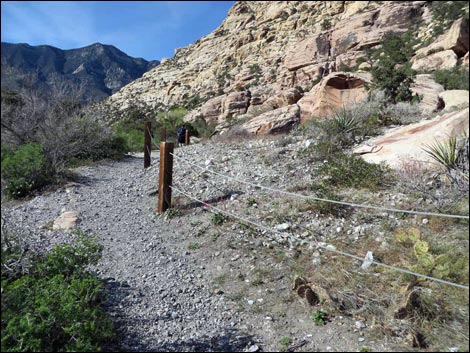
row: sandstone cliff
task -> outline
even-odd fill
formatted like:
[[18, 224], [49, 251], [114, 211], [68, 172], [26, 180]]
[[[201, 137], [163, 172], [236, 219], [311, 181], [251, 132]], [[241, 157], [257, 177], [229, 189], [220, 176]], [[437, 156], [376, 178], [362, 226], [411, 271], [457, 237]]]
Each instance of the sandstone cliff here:
[[[321, 90], [314, 85], [329, 88], [329, 92], [319, 92], [320, 97], [334, 97], [338, 105], [344, 104], [343, 97], [363, 97], [364, 80], [348, 73], [338, 75], [338, 71], [349, 71], [365, 66], [367, 60], [364, 49], [380, 45], [385, 32], [405, 33], [412, 23], [417, 23], [422, 27], [417, 33], [424, 40], [431, 36], [431, 18], [428, 1], [407, 2], [331, 1], [304, 2], [300, 1], [253, 2], [239, 1], [230, 10], [225, 20], [216, 30], [187, 47], [176, 49], [174, 58], [162, 60], [161, 64], [126, 86], [109, 98], [105, 104], [120, 115], [128, 108], [163, 110], [175, 105], [187, 107], [190, 111], [185, 119], [190, 121], [198, 116], [222, 127], [227, 118], [242, 117], [249, 120], [287, 106], [292, 106], [281, 125], [292, 126], [289, 122], [307, 118], [313, 113], [325, 113], [314, 92]], [[437, 52], [444, 52], [439, 62], [446, 61], [445, 68], [458, 65], [468, 50], [468, 22], [460, 23], [452, 27], [451, 33], [438, 38], [430, 55], [422, 49], [415, 64], [427, 66], [420, 61]], [[251, 131], [270, 131], [260, 125], [250, 124]], [[308, 97], [297, 103], [304, 95]], [[327, 82], [318, 82], [327, 77]]]

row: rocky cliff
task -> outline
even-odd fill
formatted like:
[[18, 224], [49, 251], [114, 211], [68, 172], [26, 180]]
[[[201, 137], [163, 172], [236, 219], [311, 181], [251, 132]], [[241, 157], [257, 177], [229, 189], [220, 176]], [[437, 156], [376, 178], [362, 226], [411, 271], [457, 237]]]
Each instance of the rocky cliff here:
[[[368, 67], [365, 49], [378, 46], [387, 32], [404, 33], [413, 25], [417, 27], [416, 34], [423, 44], [414, 64], [424, 66], [428, 56], [441, 52], [455, 60], [447, 61], [446, 68], [460, 65], [468, 50], [468, 20], [452, 27], [451, 34], [445, 33], [435, 41], [435, 49], [425, 52], [425, 41], [431, 42], [433, 38], [433, 19], [430, 2], [317, 1], [313, 2], [296, 1], [256, 2], [239, 1], [230, 10], [225, 20], [216, 30], [187, 47], [176, 49], [174, 58], [162, 60], [161, 64], [126, 86], [107, 100], [106, 105], [120, 115], [128, 108], [139, 107], [144, 110], [163, 110], [175, 105], [187, 107], [190, 111], [185, 119], [190, 121], [201, 115], [209, 122], [223, 126], [227, 119], [240, 118], [251, 121], [263, 115], [273, 124], [267, 126], [256, 124], [248, 124], [251, 132], [265, 132], [282, 125], [293, 126], [285, 121], [296, 122], [315, 113], [325, 113], [316, 95], [332, 97], [338, 105], [363, 97], [364, 75], [350, 74]], [[271, 118], [280, 115], [287, 117], [281, 122], [273, 123]]]
[[158, 61], [149, 61], [139, 58], [132, 58], [113, 46], [98, 43], [78, 49], [62, 50], [48, 45], [32, 46], [25, 44], [13, 44], [1, 42], [1, 87], [14, 90], [18, 89], [23, 83], [25, 77], [33, 74], [37, 84], [41, 87], [47, 86], [55, 79], [84, 84], [83, 100], [95, 102], [105, 98], [116, 92], [124, 85], [142, 76], [143, 73], [158, 65]]

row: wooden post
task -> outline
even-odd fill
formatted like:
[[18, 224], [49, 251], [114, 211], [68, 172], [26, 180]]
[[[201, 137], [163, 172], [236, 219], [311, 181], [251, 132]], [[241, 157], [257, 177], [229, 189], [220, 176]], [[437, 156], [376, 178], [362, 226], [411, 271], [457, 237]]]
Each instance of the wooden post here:
[[166, 128], [162, 128], [161, 131], [161, 142], [166, 142]]
[[174, 143], [170, 142], [160, 142], [160, 166], [159, 177], [158, 200], [158, 205], [157, 212], [162, 213], [171, 207], [171, 193], [172, 179], [173, 159]]
[[145, 122], [144, 127], [144, 137], [145, 135], [144, 144], [144, 168], [148, 168], [150, 166], [151, 162], [151, 137], [150, 133], [151, 129], [151, 122]]
[[189, 145], [190, 143], [190, 137], [189, 130], [186, 129], [185, 136], [185, 145]]

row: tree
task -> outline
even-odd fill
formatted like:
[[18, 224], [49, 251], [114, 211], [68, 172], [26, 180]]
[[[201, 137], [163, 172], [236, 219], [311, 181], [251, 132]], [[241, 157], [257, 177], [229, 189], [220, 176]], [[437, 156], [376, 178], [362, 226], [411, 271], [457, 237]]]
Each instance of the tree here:
[[384, 37], [381, 47], [372, 51], [372, 56], [374, 60], [374, 64], [371, 70], [373, 78], [372, 87], [384, 91], [388, 98], [392, 103], [396, 103], [400, 101], [411, 101], [415, 98], [411, 90], [411, 86], [416, 75], [416, 71], [411, 68], [411, 64], [409, 60], [414, 53], [412, 40], [410, 32], [402, 34], [387, 33]]

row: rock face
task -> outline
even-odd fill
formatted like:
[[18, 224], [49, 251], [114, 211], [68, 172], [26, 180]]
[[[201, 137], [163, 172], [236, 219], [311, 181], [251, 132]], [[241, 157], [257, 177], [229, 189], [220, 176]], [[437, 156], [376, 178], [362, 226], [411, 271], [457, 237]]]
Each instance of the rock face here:
[[105, 98], [116, 92], [126, 84], [134, 80], [150, 69], [158, 65], [158, 61], [149, 62], [140, 58], [132, 58], [113, 46], [97, 43], [83, 48], [67, 50], [62, 50], [48, 45], [34, 46], [23, 44], [13, 44], [1, 42], [1, 87], [15, 90], [22, 86], [24, 75], [37, 74], [39, 87], [48, 87], [56, 78], [69, 82], [80, 83], [84, 85], [83, 100], [89, 102], [95, 102]]
[[301, 118], [302, 122], [314, 116], [327, 116], [344, 107], [359, 103], [367, 98], [366, 86], [370, 84], [371, 78], [370, 74], [366, 73], [353, 73], [335, 72], [326, 77], [298, 102], [301, 110]]
[[386, 134], [359, 147], [354, 150], [355, 153], [361, 154], [363, 159], [369, 162], [376, 163], [384, 162], [391, 166], [396, 168], [400, 167], [402, 161], [414, 160], [419, 161], [431, 161], [431, 158], [424, 152], [423, 148], [427, 145], [434, 143], [436, 139], [440, 141], [446, 140], [450, 136], [459, 136], [465, 132], [468, 137], [469, 129], [469, 108], [460, 111], [444, 114], [433, 119], [424, 121], [395, 129]]
[[457, 66], [457, 59], [464, 57], [469, 50], [469, 20], [461, 18], [454, 23], [448, 31], [437, 38], [436, 40], [426, 47], [418, 50], [412, 60], [414, 69], [420, 70], [448, 69]]
[[287, 132], [300, 123], [300, 107], [296, 104], [287, 106], [259, 115], [248, 122], [242, 125], [243, 129], [251, 133], [259, 135], [275, 134], [278, 133]]
[[[172, 106], [192, 106], [184, 121], [192, 121], [199, 117], [222, 128], [230, 121], [242, 121], [255, 133], [265, 133], [260, 119], [267, 119], [266, 124], [277, 115], [292, 110], [292, 105], [298, 104], [301, 122], [314, 116], [323, 117], [344, 106], [360, 102], [367, 97], [366, 88], [372, 77], [365, 71], [350, 72], [358, 68], [369, 69], [371, 64], [367, 49], [379, 46], [387, 32], [402, 34], [409, 30], [412, 24], [419, 23], [421, 27], [414, 33], [421, 39], [429, 38], [433, 17], [430, 4], [424, 1], [402, 2], [387, 1], [383, 2], [324, 1], [298, 2], [237, 1], [229, 11], [226, 18], [217, 29], [186, 47], [176, 49], [174, 57], [165, 61], [110, 97], [103, 106], [111, 111], [110, 116], [117, 119], [123, 116], [129, 107], [137, 108], [144, 112], [167, 109]], [[443, 35], [427, 48], [421, 49], [413, 60], [414, 68], [421, 69], [451, 68], [465, 61], [463, 57], [468, 50], [468, 21], [459, 20]], [[430, 76], [420, 75], [413, 89], [423, 97], [421, 105], [425, 113], [439, 110], [443, 105], [439, 95], [443, 88], [435, 83]], [[196, 107], [189, 104], [198, 101]]]
[[[186, 106], [191, 99], [198, 97], [201, 106], [197, 114], [190, 112], [187, 121], [198, 115], [210, 120], [220, 120], [232, 114], [247, 114], [252, 117], [295, 103], [301, 97], [295, 96], [286, 102], [274, 102], [281, 93], [294, 89], [308, 93], [319, 80], [340, 69], [342, 65], [351, 66], [357, 64], [359, 59], [365, 57], [364, 49], [379, 45], [386, 32], [404, 33], [409, 27], [410, 22], [419, 19], [428, 5], [425, 1], [405, 2], [355, 2], [349, 1], [291, 2], [239, 1], [234, 4], [223, 23], [214, 31], [186, 47], [175, 50], [175, 55], [126, 86], [107, 100], [106, 105], [118, 115], [131, 106], [139, 106], [143, 109], [164, 109], [175, 105]], [[234, 94], [228, 100], [235, 100], [231, 103], [218, 104], [227, 100], [227, 95]], [[247, 91], [246, 96], [242, 97], [236, 91]]]

